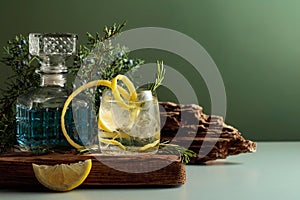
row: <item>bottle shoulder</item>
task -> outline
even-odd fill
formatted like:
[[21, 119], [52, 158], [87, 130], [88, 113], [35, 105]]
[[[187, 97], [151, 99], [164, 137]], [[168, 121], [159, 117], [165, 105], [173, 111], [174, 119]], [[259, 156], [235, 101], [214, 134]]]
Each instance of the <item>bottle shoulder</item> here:
[[19, 96], [17, 100], [17, 104], [31, 109], [37, 107], [41, 108], [45, 108], [62, 107], [70, 92], [67, 88], [54, 86], [50, 86], [48, 87], [39, 87], [30, 89], [29, 91]]

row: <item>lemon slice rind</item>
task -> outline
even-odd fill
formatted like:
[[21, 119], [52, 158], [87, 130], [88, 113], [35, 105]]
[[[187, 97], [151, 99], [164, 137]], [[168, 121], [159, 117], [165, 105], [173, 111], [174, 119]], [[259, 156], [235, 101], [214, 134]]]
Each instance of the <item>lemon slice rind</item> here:
[[41, 184], [49, 189], [56, 191], [69, 191], [73, 189], [74, 189], [82, 184], [88, 176], [92, 167], [92, 161], [93, 160], [89, 159], [88, 160], [82, 161], [76, 163], [68, 164], [60, 164], [52, 166], [46, 165], [38, 165], [33, 163], [32, 165], [35, 176], [37, 179]]

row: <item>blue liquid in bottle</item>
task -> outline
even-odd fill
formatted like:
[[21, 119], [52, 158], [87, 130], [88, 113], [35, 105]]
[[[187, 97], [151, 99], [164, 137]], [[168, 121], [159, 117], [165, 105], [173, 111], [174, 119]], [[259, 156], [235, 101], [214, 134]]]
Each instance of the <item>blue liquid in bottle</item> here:
[[[61, 109], [59, 108], [32, 109], [29, 109], [20, 105], [17, 105], [17, 137], [19, 142], [21, 146], [26, 146], [31, 148], [40, 146], [44, 145], [49, 146], [68, 146], [64, 137], [61, 131], [60, 117], [61, 113]], [[68, 133], [74, 133], [74, 125], [73, 121], [72, 112], [68, 110], [65, 117], [66, 127]], [[72, 134], [73, 138], [78, 141], [79, 139], [77, 136], [75, 139], [73, 134]]]

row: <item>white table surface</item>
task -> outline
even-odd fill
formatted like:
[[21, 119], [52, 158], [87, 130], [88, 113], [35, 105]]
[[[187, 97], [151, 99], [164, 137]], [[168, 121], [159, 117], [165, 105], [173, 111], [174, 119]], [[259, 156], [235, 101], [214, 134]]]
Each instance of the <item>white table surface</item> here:
[[166, 200], [170, 199], [174, 200], [178, 199], [183, 200], [189, 199], [194, 200], [228, 200], [242, 200], [273, 199], [300, 200], [300, 142], [271, 142], [267, 143], [258, 143], [257, 153], [236, 155], [223, 160], [217, 161], [209, 165], [201, 166], [187, 166], [187, 181], [185, 185], [173, 188], [141, 188], [137, 189], [131, 188], [126, 188], [110, 189], [106, 188], [98, 189], [76, 189], [70, 192], [63, 193], [59, 193], [44, 191], [35, 191], [22, 189], [0, 189], [0, 200], [39, 200], [94, 200], [98, 199], [109, 200], [133, 200], [137, 199], [150, 200], [161, 199]]

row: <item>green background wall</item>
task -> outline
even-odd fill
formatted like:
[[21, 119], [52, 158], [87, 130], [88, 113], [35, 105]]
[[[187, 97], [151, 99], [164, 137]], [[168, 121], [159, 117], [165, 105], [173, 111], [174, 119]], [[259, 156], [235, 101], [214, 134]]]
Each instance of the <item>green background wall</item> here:
[[[151, 26], [170, 28], [181, 32], [191, 37], [200, 43], [209, 53], [217, 65], [222, 75], [226, 89], [227, 97], [227, 111], [226, 122], [238, 128], [246, 138], [256, 140], [299, 140], [300, 98], [300, 0], [193, 0], [189, 1], [175, 0], [116, 0], [112, 1], [90, 0], [53, 0], [49, 1], [33, 0], [12, 0], [6, 1], [0, 0], [0, 9], [1, 28], [0, 35], [0, 46], [4, 46], [7, 41], [19, 33], [26, 34], [30, 32], [71, 32], [78, 33], [81, 43], [85, 42], [85, 32], [92, 32], [101, 31], [104, 25], [109, 25], [115, 22], [128, 21], [126, 29]], [[133, 54], [143, 58], [148, 62], [163, 59], [165, 63], [181, 71], [185, 76], [194, 78], [190, 81], [195, 89], [197, 88], [199, 103], [203, 106], [206, 113], [210, 113], [210, 99], [205, 85], [200, 77], [193, 77], [188, 63], [174, 55], [169, 53], [151, 50], [147, 50]], [[12, 73], [1, 64], [0, 86], [4, 87], [5, 78]]]

